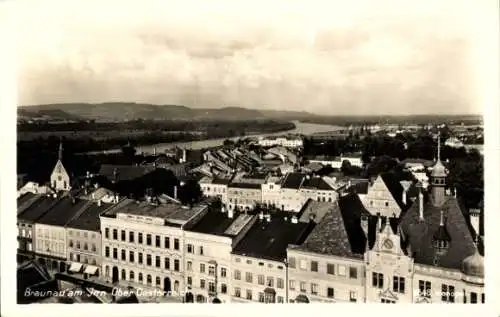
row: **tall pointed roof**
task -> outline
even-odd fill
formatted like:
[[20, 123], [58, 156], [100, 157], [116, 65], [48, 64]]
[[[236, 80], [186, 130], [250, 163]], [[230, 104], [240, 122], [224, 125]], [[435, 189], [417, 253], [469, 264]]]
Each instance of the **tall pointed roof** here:
[[59, 147], [58, 156], [58, 160], [62, 162], [63, 153], [63, 149], [62, 140], [60, 140]]

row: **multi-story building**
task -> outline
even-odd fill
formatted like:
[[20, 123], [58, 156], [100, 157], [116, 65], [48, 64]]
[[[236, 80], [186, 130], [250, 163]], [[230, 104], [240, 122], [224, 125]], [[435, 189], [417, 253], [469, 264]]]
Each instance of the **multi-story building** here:
[[18, 233], [17, 237], [18, 241], [18, 261], [22, 262], [22, 261], [34, 258], [35, 244], [36, 239], [35, 228], [36, 221], [57, 202], [53, 198], [38, 194], [26, 193], [17, 200], [17, 223]]
[[160, 204], [152, 202], [139, 202], [129, 199], [123, 199], [100, 215], [100, 222], [102, 238], [102, 270], [107, 281], [137, 288], [148, 288], [163, 291], [168, 295], [181, 296], [185, 289], [185, 272], [184, 261], [186, 248], [184, 244], [184, 226], [191, 221], [196, 221], [207, 212], [207, 206], [200, 205], [190, 208], [172, 203]]
[[82, 267], [85, 266], [82, 273], [99, 276], [100, 272], [102, 255], [101, 246], [101, 237], [99, 219], [99, 215], [113, 205], [108, 203], [104, 203], [100, 200], [95, 201], [90, 201], [82, 212], [66, 224], [67, 242], [67, 257], [71, 263], [70, 267], [70, 271], [75, 271], [80, 272]]
[[366, 195], [364, 195], [363, 200], [364, 207], [373, 215], [379, 215], [383, 217], [398, 218], [402, 212], [406, 210], [410, 202], [407, 196], [407, 192], [393, 174], [389, 173], [383, 173], [376, 178], [373, 184], [369, 187]]
[[265, 183], [261, 185], [262, 197], [262, 203], [267, 206], [270, 207], [280, 208], [281, 194], [281, 178], [273, 176], [267, 179]]
[[305, 223], [299, 222], [296, 216], [289, 217], [265, 215], [260, 214], [258, 219], [243, 238], [234, 248], [232, 254], [232, 288], [231, 293], [233, 302], [285, 303], [288, 299], [288, 273], [286, 249], [289, 244], [301, 244], [314, 226], [314, 222]]
[[355, 155], [351, 154], [349, 155], [341, 155], [337, 157], [330, 157], [322, 156], [312, 157], [308, 159], [309, 163], [318, 163], [324, 166], [330, 166], [333, 168], [340, 169], [346, 160], [352, 166], [363, 167], [363, 163], [361, 155]]
[[256, 205], [262, 201], [262, 197], [261, 184], [249, 183], [245, 183], [232, 183], [228, 185], [227, 203], [228, 209], [232, 209], [249, 210], [253, 209]]
[[217, 197], [225, 204], [227, 203], [228, 189], [228, 185], [231, 180], [230, 178], [208, 177], [203, 177], [199, 182], [202, 191], [204, 196], [211, 197]]
[[303, 146], [303, 140], [300, 138], [275, 137], [274, 137], [263, 137], [259, 138], [258, 143], [261, 146], [267, 147], [274, 146], [280, 146], [290, 148], [298, 148]]
[[244, 237], [246, 233], [256, 220], [256, 216], [249, 215], [238, 212], [234, 213], [229, 209], [226, 213], [223, 207], [222, 211], [212, 210], [205, 214], [198, 222], [194, 222], [186, 227], [184, 234], [185, 255], [184, 259], [185, 275], [185, 285], [187, 285], [186, 302], [219, 302], [226, 303], [231, 302], [231, 276], [232, 272], [231, 253], [232, 248]]
[[344, 220], [343, 215], [337, 202], [332, 203], [318, 203], [330, 206], [320, 219], [318, 224], [302, 244], [290, 245], [287, 250], [288, 262], [288, 276], [289, 298], [290, 302], [300, 302], [304, 303], [315, 302], [363, 302], [365, 281], [363, 255], [363, 248], [363, 233], [359, 231], [361, 239], [356, 239], [351, 235], [355, 230], [356, 226]]
[[284, 178], [281, 184], [281, 198], [279, 203], [278, 208], [285, 211], [293, 211], [297, 212], [300, 211], [306, 201], [305, 193], [300, 190], [302, 184], [306, 178], [306, 174], [300, 173], [288, 173]]
[[55, 204], [46, 203], [50, 206], [36, 221], [35, 226], [35, 247], [36, 257], [43, 259], [48, 268], [61, 271], [66, 271], [67, 251], [67, 239], [66, 226], [71, 220], [79, 215], [82, 211], [86, 209], [91, 202], [77, 199], [68, 195], [64, 195], [66, 196], [51, 198], [55, 200]]
[[333, 186], [322, 177], [316, 176], [311, 177], [307, 175], [299, 188], [306, 200], [311, 199], [324, 202], [333, 202], [337, 200], [338, 196], [337, 192]]

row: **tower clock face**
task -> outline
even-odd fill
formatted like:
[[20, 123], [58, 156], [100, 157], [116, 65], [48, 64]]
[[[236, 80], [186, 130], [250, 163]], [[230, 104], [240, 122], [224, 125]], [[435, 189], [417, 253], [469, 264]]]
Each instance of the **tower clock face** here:
[[383, 243], [384, 248], [388, 249], [392, 249], [393, 245], [393, 243], [390, 239], [386, 239]]

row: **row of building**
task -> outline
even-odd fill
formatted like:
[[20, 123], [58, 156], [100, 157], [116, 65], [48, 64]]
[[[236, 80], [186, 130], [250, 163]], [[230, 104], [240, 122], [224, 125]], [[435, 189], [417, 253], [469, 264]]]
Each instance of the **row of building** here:
[[[83, 278], [96, 278], [105, 283], [138, 289], [143, 288], [181, 295], [184, 302], [253, 302], [274, 303], [297, 302], [371, 302], [394, 303], [460, 302], [475, 303], [484, 302], [484, 274], [482, 229], [478, 226], [482, 212], [466, 211], [457, 197], [446, 190], [446, 170], [439, 157], [432, 171], [428, 190], [414, 184], [401, 183], [393, 174], [381, 174], [364, 194], [333, 190], [331, 201], [321, 195], [307, 198], [300, 208], [295, 195], [284, 199], [288, 204], [280, 210], [265, 208], [218, 208], [206, 203], [186, 208], [173, 200], [150, 199], [141, 201], [120, 197], [104, 189], [72, 191], [61, 190], [56, 194], [45, 195], [28, 193], [18, 199], [18, 237], [20, 258], [33, 258], [53, 271], [68, 272]], [[327, 182], [321, 178], [312, 178], [296, 172], [286, 176], [280, 187], [288, 183], [301, 184], [292, 188], [286, 187], [275, 196], [286, 197], [288, 192], [307, 192], [304, 182]], [[52, 176], [64, 188], [64, 168], [59, 160]], [[255, 192], [262, 192], [262, 185], [255, 181]], [[235, 196], [227, 192], [227, 201]]]

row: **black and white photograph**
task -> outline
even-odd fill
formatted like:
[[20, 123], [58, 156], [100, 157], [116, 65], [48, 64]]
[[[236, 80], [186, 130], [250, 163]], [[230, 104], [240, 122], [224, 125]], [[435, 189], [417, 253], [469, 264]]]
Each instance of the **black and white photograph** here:
[[[87, 309], [67, 304], [111, 304], [117, 315], [154, 313], [140, 304], [169, 304], [152, 306], [171, 315], [194, 306], [200, 316], [225, 306], [230, 315], [249, 313], [256, 305], [263, 312], [305, 311], [321, 305], [324, 314], [336, 314], [336, 307], [359, 308], [365, 304], [441, 304], [430, 313], [450, 309], [442, 304], [460, 304], [459, 311], [484, 315], [500, 298], [494, 289], [500, 282], [493, 274], [498, 209], [498, 138], [488, 125], [498, 125], [498, 1], [412, 1], [192, 1], [17, 1], [0, 3], [11, 28], [15, 102], [11, 105], [13, 133], [3, 136], [13, 144], [11, 164], [5, 164], [1, 190], [9, 189], [2, 206], [2, 284], [14, 281], [1, 289], [23, 313], [7, 314], [30, 316], [38, 309], [64, 309], [77, 315]], [[105, 305], [90, 305], [97, 315]]]

